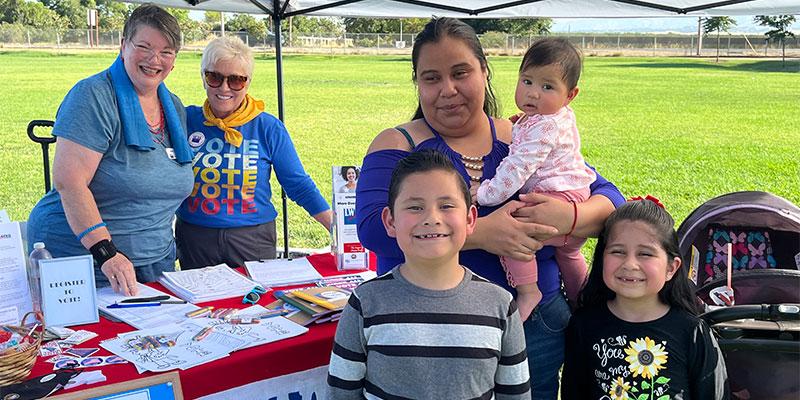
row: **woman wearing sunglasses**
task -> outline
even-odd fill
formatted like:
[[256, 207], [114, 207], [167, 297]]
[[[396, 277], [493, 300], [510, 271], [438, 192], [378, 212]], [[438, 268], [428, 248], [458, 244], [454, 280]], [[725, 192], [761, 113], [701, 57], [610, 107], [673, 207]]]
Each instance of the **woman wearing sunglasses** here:
[[177, 19], [156, 5], [142, 5], [133, 11], [125, 24], [119, 55], [110, 68], [77, 83], [65, 97], [57, 112], [53, 132], [58, 144], [53, 167], [54, 188], [41, 199], [31, 212], [28, 223], [29, 243], [44, 242], [55, 258], [92, 253], [95, 263], [95, 276], [98, 286], [112, 286], [114, 290], [126, 295], [137, 295], [137, 282], [157, 281], [162, 271], [175, 271], [175, 247], [172, 230], [173, 213], [192, 190], [192, 153], [186, 139], [185, 110], [180, 100], [169, 92], [163, 82], [172, 70], [180, 45], [180, 30]]
[[201, 74], [207, 98], [203, 106], [191, 106], [186, 108], [189, 131], [189, 143], [195, 152], [194, 162], [195, 180], [194, 190], [179, 208], [176, 226], [176, 239], [181, 269], [190, 269], [225, 263], [232, 267], [242, 266], [244, 261], [276, 258], [276, 235], [275, 220], [277, 212], [271, 201], [272, 191], [270, 177], [273, 171], [289, 197], [301, 206], [326, 229], [330, 229], [332, 214], [328, 204], [302, 166], [288, 133], [282, 122], [264, 111], [264, 102], [249, 95], [248, 91], [253, 75], [254, 61], [251, 49], [236, 37], [221, 37], [211, 41], [205, 48], [201, 61]]

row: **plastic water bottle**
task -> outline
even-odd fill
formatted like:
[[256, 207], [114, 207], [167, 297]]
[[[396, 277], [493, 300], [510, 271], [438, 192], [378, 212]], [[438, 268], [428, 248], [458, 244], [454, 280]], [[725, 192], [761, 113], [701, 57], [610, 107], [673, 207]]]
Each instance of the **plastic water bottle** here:
[[30, 254], [28, 261], [28, 279], [33, 306], [33, 311], [38, 313], [42, 311], [41, 305], [42, 299], [40, 281], [40, 269], [39, 260], [48, 259], [53, 258], [50, 252], [45, 248], [45, 244], [41, 242], [36, 242], [33, 246], [33, 250]]

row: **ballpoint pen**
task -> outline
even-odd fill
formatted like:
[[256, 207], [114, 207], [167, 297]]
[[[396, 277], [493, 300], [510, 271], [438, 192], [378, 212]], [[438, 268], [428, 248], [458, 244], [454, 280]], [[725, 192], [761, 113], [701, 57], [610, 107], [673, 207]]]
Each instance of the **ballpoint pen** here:
[[118, 301], [117, 303], [121, 304], [132, 303], [140, 303], [157, 302], [170, 300], [170, 296], [166, 295], [159, 295], [151, 297], [131, 298]]
[[161, 306], [161, 302], [150, 302], [148, 303], [128, 303], [124, 304], [116, 303], [107, 306], [107, 308], [112, 309], [126, 308], [147, 307]]

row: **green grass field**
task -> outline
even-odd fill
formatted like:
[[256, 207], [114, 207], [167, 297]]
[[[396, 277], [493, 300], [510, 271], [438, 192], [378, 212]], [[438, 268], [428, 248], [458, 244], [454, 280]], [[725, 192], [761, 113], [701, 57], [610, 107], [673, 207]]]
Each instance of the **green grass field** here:
[[[586, 59], [579, 97], [573, 103], [582, 137], [584, 155], [604, 176], [616, 183], [626, 196], [650, 194], [660, 197], [679, 224], [695, 207], [717, 195], [738, 190], [764, 190], [800, 204], [800, 84], [800, 74], [794, 62], [784, 72], [780, 61], [750, 60], [721, 61], [674, 58], [591, 58]], [[415, 89], [411, 81], [410, 56], [287, 56], [284, 61], [286, 123], [305, 166], [328, 199], [331, 193], [330, 165], [359, 164], [368, 145], [379, 130], [402, 123], [410, 117], [416, 105]], [[5, 86], [0, 102], [0, 209], [7, 209], [13, 220], [24, 220], [43, 192], [40, 147], [28, 139], [24, 130], [31, 119], [53, 119], [62, 98], [76, 81], [108, 67], [116, 55], [109, 53], [57, 54], [48, 52], [0, 52], [0, 81]], [[167, 84], [187, 105], [200, 103], [206, 98], [199, 75], [200, 55], [182, 52]], [[319, 248], [328, 244], [327, 233], [293, 203], [289, 208], [290, 246]], [[515, 112], [513, 97], [519, 57], [492, 57], [493, 80], [506, 116]], [[251, 94], [267, 101], [269, 112], [277, 113], [274, 57], [258, 56]]]

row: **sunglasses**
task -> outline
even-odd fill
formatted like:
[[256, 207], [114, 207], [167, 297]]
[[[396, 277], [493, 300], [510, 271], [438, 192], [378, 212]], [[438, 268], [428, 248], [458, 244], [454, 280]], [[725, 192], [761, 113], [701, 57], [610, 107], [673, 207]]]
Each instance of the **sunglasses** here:
[[225, 76], [217, 72], [209, 71], [204, 71], [204, 77], [207, 85], [212, 88], [219, 88], [227, 79], [228, 87], [234, 91], [241, 91], [246, 85], [248, 78], [248, 76], [232, 75]]
[[250, 304], [255, 305], [260, 299], [260, 295], [266, 293], [267, 290], [260, 286], [256, 286], [248, 293], [243, 297], [242, 302], [244, 304]]

